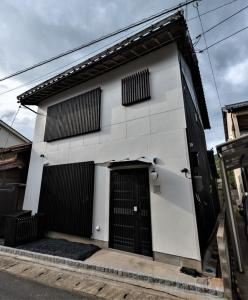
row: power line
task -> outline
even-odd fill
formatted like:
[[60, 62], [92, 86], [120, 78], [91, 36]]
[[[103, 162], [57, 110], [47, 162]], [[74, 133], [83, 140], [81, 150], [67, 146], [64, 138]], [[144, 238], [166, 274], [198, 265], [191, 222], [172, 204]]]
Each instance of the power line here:
[[[194, 42], [193, 47], [194, 47], [200, 42], [201, 38], [201, 36], [197, 36], [199, 37], [196, 37], [196, 41]], [[0, 93], [0, 95], [1, 95], [1, 94]]]
[[[211, 12], [213, 12], [217, 10], [233, 3], [239, 0], [233, 0], [233, 1], [226, 3], [215, 8], [207, 11], [203, 13], [200, 14], [200, 16], [203, 16]], [[198, 18], [198, 14], [197, 16], [195, 16], [191, 18], [190, 18], [186, 21], [191, 21]]]
[[131, 34], [133, 34], [139, 30], [146, 27], [147, 25], [148, 24], [141, 26], [140, 28], [133, 31], [117, 39], [116, 39], [110, 43], [107, 44], [89, 53], [85, 56], [75, 60], [58, 68], [54, 69], [54, 70], [47, 73], [32, 80], [13, 88], [8, 90], [1, 93], [0, 92], [0, 96], [6, 94], [10, 92], [18, 89], [29, 85], [40, 81], [42, 79], [46, 78], [47, 76], [55, 73], [55, 75], [57, 71], [61, 70], [70, 65], [75, 64], [75, 62], [80, 61], [84, 58], [88, 57], [97, 52], [108, 47], [114, 43], [118, 42], [118, 41], [122, 40]]
[[[209, 28], [209, 29], [205, 31], [204, 34], [208, 33], [209, 32], [225, 22], [230, 19], [234, 16], [238, 14], [248, 8], [248, 5], [246, 5], [246, 6], [239, 10], [233, 14], [222, 20], [213, 26]], [[201, 34], [196, 37], [198, 37], [202, 35], [203, 33], [201, 33]]]
[[248, 29], [248, 26], [245, 27], [237, 31], [232, 34], [231, 34], [220, 40], [212, 44], [201, 50], [198, 50], [199, 53], [202, 53], [212, 47], [224, 41], [237, 34], [247, 29]]
[[[19, 105], [17, 110], [11, 123], [10, 127], [13, 127], [14, 123], [19, 112], [21, 107], [21, 105]], [[5, 149], [9, 140], [10, 132], [8, 132], [8, 133], [5, 144], [4, 145], [3, 149]]]
[[205, 36], [204, 29], [200, 14], [199, 12], [198, 3], [197, 3], [195, 7], [196, 7], [200, 23], [202, 30], [202, 35], [204, 39], [205, 44], [207, 52], [207, 54], [208, 58], [211, 71], [214, 82], [215, 90], [216, 88], [216, 92], [218, 99], [220, 108], [220, 110], [222, 106], [219, 93], [216, 80], [213, 68], [211, 59], [208, 49], [207, 41]]
[[109, 38], [121, 33], [138, 26], [143, 24], [149, 21], [157, 18], [163, 15], [186, 6], [200, 0], [191, 0], [189, 1], [183, 2], [174, 7], [170, 8], [171, 9], [166, 9], [158, 13], [154, 14], [149, 17], [143, 19], [130, 25], [113, 32], [109, 34], [104, 35], [101, 37], [84, 44], [78, 47], [69, 50], [59, 54], [46, 60], [44, 60], [31, 66], [18, 71], [14, 73], [8, 75], [2, 78], [0, 78], [0, 82], [5, 80], [21, 74], [36, 68], [51, 62], [60, 58], [68, 55], [82, 49]]
[[[18, 86], [8, 90], [1, 93], [0, 92], [0, 96], [6, 94], [10, 92], [18, 89], [29, 85], [33, 83], [35, 83], [45, 78], [49, 75], [56, 74], [57, 71], [64, 69], [64, 68], [73, 64], [78, 61], [81, 61], [84, 57], [80, 57], [79, 59], [73, 60], [73, 61], [58, 68], [54, 69], [54, 70], [32, 80]], [[113, 43], [111, 43], [109, 44], [97, 49], [96, 51], [93, 51], [86, 55], [86, 58], [88, 56], [97, 52], [101, 49], [102, 49], [111, 44]], [[119, 38], [118, 40], [120, 40]]]

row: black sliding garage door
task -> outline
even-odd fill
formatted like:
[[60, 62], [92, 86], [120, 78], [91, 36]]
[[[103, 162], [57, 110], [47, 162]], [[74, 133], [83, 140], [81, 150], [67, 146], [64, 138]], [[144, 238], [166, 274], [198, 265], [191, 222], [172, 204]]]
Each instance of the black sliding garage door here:
[[39, 206], [39, 212], [44, 214], [45, 226], [47, 230], [59, 232], [86, 237], [90, 237], [92, 232], [93, 197], [94, 185], [94, 162], [88, 162], [68, 164], [49, 166], [44, 166], [43, 173]]
[[135, 253], [150, 256], [152, 255], [151, 228], [150, 203], [149, 181], [147, 168], [141, 168], [139, 169], [117, 170], [111, 172], [110, 216], [110, 247], [121, 250]]

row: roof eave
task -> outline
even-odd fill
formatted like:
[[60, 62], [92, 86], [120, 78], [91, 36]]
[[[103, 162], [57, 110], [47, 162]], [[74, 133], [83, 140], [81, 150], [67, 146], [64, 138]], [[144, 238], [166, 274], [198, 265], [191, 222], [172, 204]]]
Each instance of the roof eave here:
[[200, 74], [197, 58], [194, 52], [191, 40], [188, 33], [187, 26], [182, 12], [178, 12], [166, 18], [115, 45], [104, 51], [64, 72], [44, 82], [22, 94], [17, 97], [20, 103], [24, 105], [37, 105], [42, 101], [52, 96], [103, 74], [116, 68], [162, 47], [170, 43], [175, 42], [184, 45], [180, 48], [188, 55], [194, 75], [194, 82], [198, 98], [201, 99], [201, 112], [204, 129], [211, 129]]
[[[184, 30], [183, 25], [184, 19], [181, 12], [179, 12], [155, 24], [126, 39], [89, 59], [50, 79], [42, 83], [20, 95], [17, 98], [21, 104], [28, 105], [35, 105], [53, 95], [61, 92], [72, 87], [109, 71], [124, 64], [159, 48], [178, 39], [182, 35]], [[176, 31], [174, 24], [178, 25]], [[127, 54], [127, 58], [123, 56]], [[167, 30], [164, 30], [165, 26]]]
[[2, 120], [0, 120], [0, 125], [1, 125], [8, 131], [19, 138], [20, 139], [26, 143], [31, 143], [31, 141], [29, 139], [24, 136], [19, 132], [12, 127], [10, 126]]

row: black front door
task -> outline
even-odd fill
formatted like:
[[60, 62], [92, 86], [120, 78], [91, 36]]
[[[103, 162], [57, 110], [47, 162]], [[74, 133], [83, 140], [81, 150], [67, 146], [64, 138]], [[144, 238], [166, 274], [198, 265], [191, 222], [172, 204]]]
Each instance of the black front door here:
[[144, 255], [151, 256], [152, 254], [151, 227], [150, 204], [150, 196], [149, 187], [148, 168], [141, 168], [139, 169], [135, 169], [117, 170], [111, 171], [110, 207], [110, 247], [117, 249]]

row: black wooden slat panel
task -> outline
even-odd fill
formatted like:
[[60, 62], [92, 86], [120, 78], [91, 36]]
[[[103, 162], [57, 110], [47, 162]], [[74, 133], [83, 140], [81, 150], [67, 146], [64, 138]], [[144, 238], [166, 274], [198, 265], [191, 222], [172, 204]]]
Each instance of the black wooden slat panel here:
[[[182, 75], [183, 90], [184, 94], [185, 110], [187, 125], [187, 137], [189, 148], [189, 156], [193, 179], [192, 181], [193, 185], [196, 215], [201, 254], [203, 258], [208, 245], [208, 241], [213, 231], [219, 211], [218, 195], [214, 180], [211, 177], [205, 138], [204, 130], [200, 121], [196, 121], [196, 115], [198, 114], [196, 110], [188, 87], [184, 76]], [[196, 174], [201, 177], [203, 186], [202, 190], [198, 192], [196, 186]], [[197, 154], [197, 160], [196, 157], [196, 152]]]
[[87, 237], [89, 238], [92, 233], [93, 196], [94, 186], [94, 161], [50, 166], [44, 166], [39, 206], [39, 212], [44, 214], [44, 221], [46, 230], [59, 232]]
[[140, 102], [148, 100], [152, 97], [150, 96], [149, 75], [149, 70], [147, 69], [134, 74], [129, 76], [123, 79], [122, 80], [122, 105], [126, 106], [134, 104]]
[[100, 129], [100, 119], [101, 97], [101, 89], [97, 88], [84, 94], [77, 96], [63, 102], [48, 107], [47, 113], [47, 117], [45, 133], [45, 141], [51, 141], [68, 137], [92, 132], [99, 131]]

